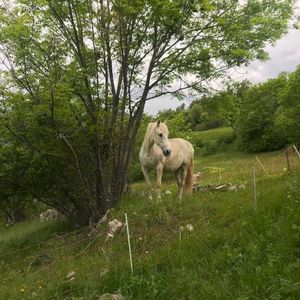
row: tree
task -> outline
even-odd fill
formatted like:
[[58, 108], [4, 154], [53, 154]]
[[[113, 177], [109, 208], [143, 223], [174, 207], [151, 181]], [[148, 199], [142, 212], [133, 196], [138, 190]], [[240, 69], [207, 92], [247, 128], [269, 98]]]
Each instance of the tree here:
[[228, 116], [232, 112], [230, 102], [230, 95], [226, 91], [222, 91], [213, 95], [203, 97], [199, 100], [193, 103], [187, 113], [187, 120], [191, 125], [194, 130], [207, 130], [223, 126], [229, 126], [230, 124]]
[[249, 88], [245, 91], [240, 100], [239, 109], [239, 113], [236, 126], [237, 135], [240, 147], [245, 150], [255, 152], [280, 149], [285, 145], [287, 141], [286, 137], [276, 124], [276, 120], [279, 113], [280, 107], [281, 95], [286, 86], [287, 82], [286, 74], [281, 74], [278, 78], [268, 80], [264, 83], [253, 86]]
[[239, 100], [243, 94], [246, 89], [250, 86], [250, 82], [246, 80], [241, 82], [228, 82], [223, 90], [213, 94], [208, 94], [203, 96], [199, 99], [191, 103], [190, 107], [186, 110], [186, 122], [190, 124], [191, 129], [196, 130], [206, 130], [223, 126], [229, 126], [235, 129], [236, 118], [238, 114], [240, 105]]
[[298, 66], [295, 72], [291, 73], [288, 77], [288, 80], [284, 90], [282, 91], [282, 95], [280, 103], [279, 113], [276, 119], [276, 125], [282, 133], [287, 139], [289, 143], [300, 145], [300, 66]]
[[[44, 197], [38, 194], [38, 199], [61, 209], [78, 223], [93, 222], [103, 215], [107, 209], [115, 205], [123, 193], [136, 136], [141, 122], [146, 101], [155, 97], [168, 94], [182, 97], [185, 90], [192, 88], [200, 92], [209, 80], [222, 76], [227, 69], [237, 65], [245, 64], [255, 58], [263, 59], [267, 56], [262, 49], [266, 42], [274, 42], [287, 30], [287, 22], [292, 13], [293, 0], [265, 1], [252, 0], [241, 2], [234, 0], [203, 1], [183, 0], [143, 0], [89, 1], [67, 0], [63, 1], [43, 0], [22, 0], [14, 3], [11, 7], [4, 1], [0, 17], [0, 40], [3, 64], [7, 67], [7, 72], [2, 71], [2, 78], [5, 83], [5, 97], [2, 104], [6, 127], [14, 138], [14, 143], [24, 143], [32, 151], [40, 153], [39, 160], [50, 170]], [[31, 119], [25, 118], [27, 130], [21, 130], [10, 112], [15, 109], [21, 115], [23, 105], [29, 108]], [[64, 155], [62, 160], [57, 159], [57, 152]], [[60, 173], [65, 180], [57, 180]], [[19, 100], [11, 104], [10, 98]]]
[[0, 157], [0, 163], [1, 167], [0, 172], [0, 179], [1, 183], [0, 188], [0, 210], [3, 214], [5, 223], [13, 223], [18, 222], [23, 220], [25, 216], [24, 213], [24, 209], [26, 205], [27, 196], [26, 185], [23, 184], [24, 174], [28, 168], [28, 164], [23, 164], [27, 159], [26, 155], [27, 155], [26, 151], [23, 151], [22, 147], [15, 147], [15, 145], [3, 144], [1, 148]]

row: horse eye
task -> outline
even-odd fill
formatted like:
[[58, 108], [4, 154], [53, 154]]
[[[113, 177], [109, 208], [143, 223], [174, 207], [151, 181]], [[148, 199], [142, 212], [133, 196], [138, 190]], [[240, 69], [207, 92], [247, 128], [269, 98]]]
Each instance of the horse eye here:
[[163, 134], [161, 133], [158, 134], [160, 135], [158, 136], [163, 137]]

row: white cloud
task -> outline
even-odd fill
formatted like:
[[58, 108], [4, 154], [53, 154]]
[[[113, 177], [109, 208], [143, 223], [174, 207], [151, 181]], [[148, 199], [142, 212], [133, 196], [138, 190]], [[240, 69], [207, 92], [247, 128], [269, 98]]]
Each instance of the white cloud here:
[[[285, 71], [290, 72], [294, 71], [300, 63], [300, 30], [291, 30], [288, 34], [278, 41], [274, 47], [268, 46], [267, 45], [266, 50], [269, 54], [270, 58], [267, 62], [256, 61], [252, 62], [248, 67], [244, 67], [239, 70], [245, 73], [244, 78], [256, 83], [264, 81], [270, 78], [274, 78], [280, 73]], [[241, 79], [240, 76], [235, 75], [232, 77]]]
[[[242, 80], [247, 79], [254, 83], [262, 82], [275, 77], [282, 72], [291, 72], [295, 70], [298, 64], [300, 66], [300, 30], [292, 29], [285, 35], [273, 46], [267, 45], [265, 49], [269, 54], [270, 59], [266, 62], [254, 61], [247, 66], [235, 69], [230, 72], [230, 76], [237, 80]], [[171, 96], [167, 96], [161, 98], [148, 101], [145, 108], [145, 112], [154, 115], [160, 110], [170, 108], [176, 108], [184, 102], [171, 98]], [[297, 7], [300, 12], [300, 0], [297, 0]], [[184, 101], [188, 104], [189, 100]]]
[[147, 101], [145, 108], [145, 112], [151, 115], [154, 115], [158, 113], [158, 111], [166, 109], [174, 109], [183, 104], [183, 103], [187, 104], [189, 103], [189, 99], [181, 101], [168, 95], [169, 96], [162, 96], [158, 98]]

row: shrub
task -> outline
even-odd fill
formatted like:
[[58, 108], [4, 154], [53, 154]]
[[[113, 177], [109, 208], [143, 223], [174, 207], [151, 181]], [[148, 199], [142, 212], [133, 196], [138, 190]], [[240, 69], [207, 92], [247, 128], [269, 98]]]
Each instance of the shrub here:
[[208, 142], [210, 143], [206, 143], [204, 146], [204, 151], [203, 155], [208, 155], [216, 153], [218, 148], [218, 143], [216, 142]]
[[195, 136], [193, 140], [193, 145], [198, 148], [202, 148], [204, 145], [204, 143], [201, 137], [197, 136]]
[[223, 145], [227, 145], [233, 143], [236, 138], [236, 135], [233, 131], [230, 135], [222, 136], [218, 138], [217, 143], [219, 146]]
[[262, 84], [249, 88], [244, 94], [241, 99], [240, 111], [236, 126], [239, 145], [240, 149], [252, 152], [256, 152], [274, 150], [278, 149], [284, 146], [287, 141], [287, 137], [282, 132], [277, 123], [280, 110], [281, 101], [280, 96], [286, 85], [287, 80], [285, 76], [282, 75], [275, 79], [272, 79]]

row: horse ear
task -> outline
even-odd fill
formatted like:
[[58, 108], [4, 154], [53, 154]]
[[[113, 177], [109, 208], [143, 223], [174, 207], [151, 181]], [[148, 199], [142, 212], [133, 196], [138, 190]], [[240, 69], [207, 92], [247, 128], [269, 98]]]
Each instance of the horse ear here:
[[162, 121], [158, 120], [157, 123], [157, 127], [161, 126], [160, 125], [160, 122]]

